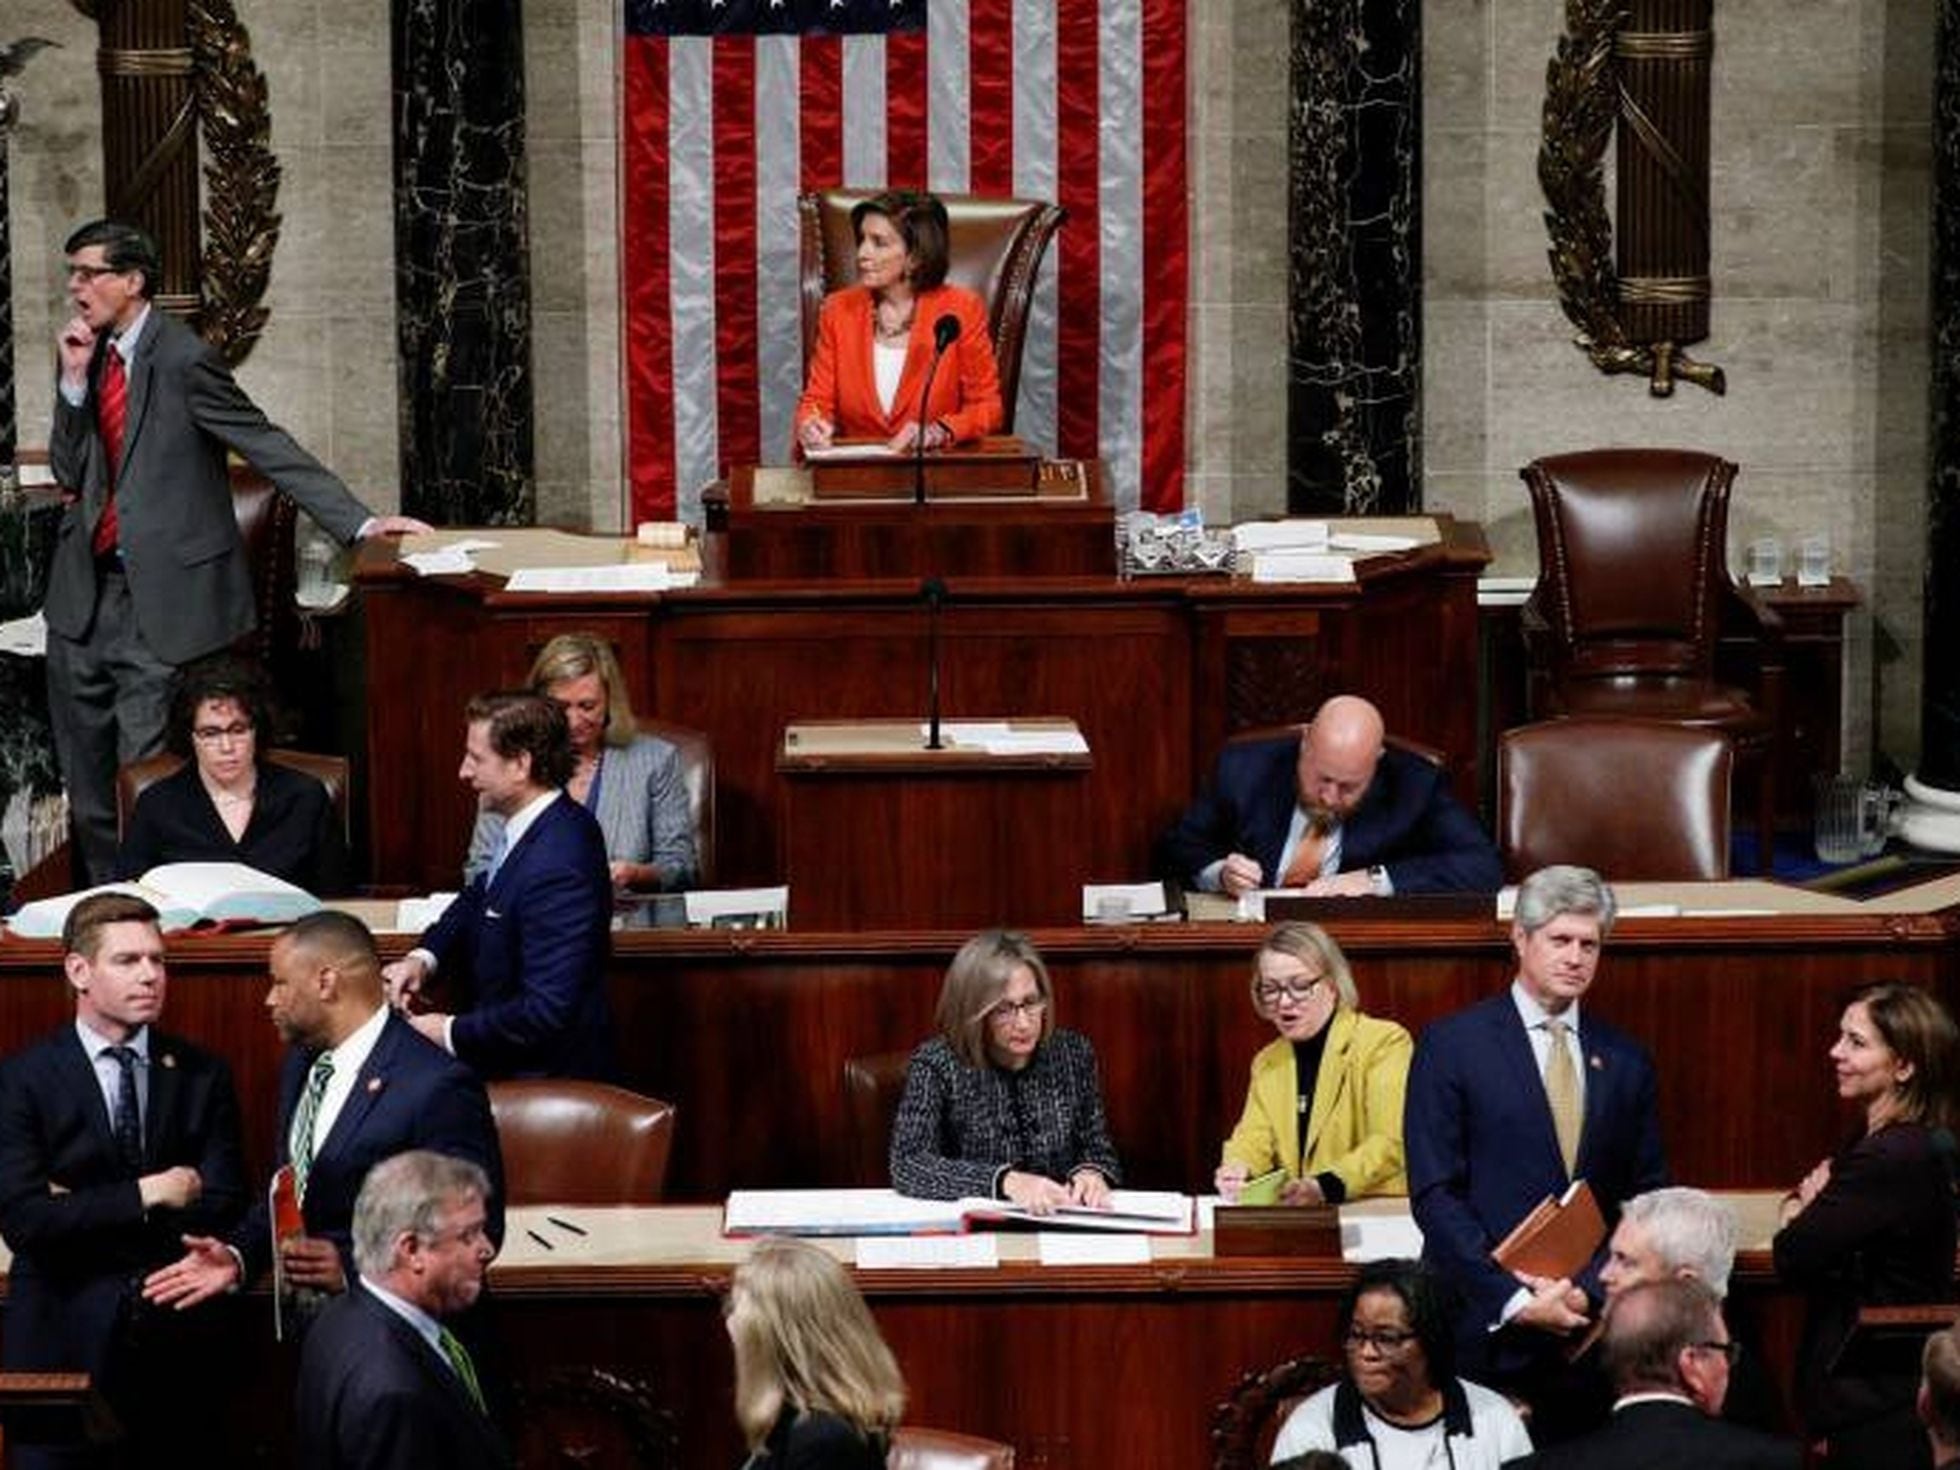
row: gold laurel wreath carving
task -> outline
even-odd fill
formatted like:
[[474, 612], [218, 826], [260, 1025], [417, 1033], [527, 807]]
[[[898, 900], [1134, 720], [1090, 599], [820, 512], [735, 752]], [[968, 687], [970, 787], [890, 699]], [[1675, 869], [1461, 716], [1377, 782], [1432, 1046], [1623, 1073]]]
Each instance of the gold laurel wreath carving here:
[[195, 63], [194, 90], [205, 152], [200, 331], [233, 367], [243, 361], [254, 347], [270, 313], [262, 303], [282, 222], [275, 206], [282, 170], [270, 146], [270, 115], [265, 77], [252, 59], [249, 31], [238, 19], [231, 0], [192, 0], [187, 21]]
[[1567, 0], [1565, 30], [1548, 65], [1538, 177], [1548, 205], [1544, 217], [1550, 242], [1548, 255], [1563, 311], [1578, 330], [1573, 341], [1602, 372], [1646, 375], [1654, 396], [1669, 396], [1675, 378], [1687, 379], [1719, 395], [1726, 391], [1723, 369], [1688, 358], [1672, 343], [1642, 344], [1630, 342], [1617, 312], [1622, 297], [1613, 258], [1613, 228], [1605, 203], [1603, 161], [1620, 109], [1620, 83], [1614, 59], [1615, 41], [1629, 19], [1619, 0]]

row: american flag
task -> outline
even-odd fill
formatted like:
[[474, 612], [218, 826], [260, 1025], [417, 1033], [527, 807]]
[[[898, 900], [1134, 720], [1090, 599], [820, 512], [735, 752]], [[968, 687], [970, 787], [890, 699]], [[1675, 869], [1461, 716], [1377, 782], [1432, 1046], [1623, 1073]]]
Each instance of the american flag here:
[[1043, 265], [1026, 345], [1015, 432], [1045, 453], [1107, 460], [1119, 505], [1172, 510], [1182, 503], [1188, 254], [1185, 138], [1186, 0], [625, 0], [622, 154], [629, 468], [634, 520], [699, 516], [699, 490], [734, 464], [784, 461], [803, 375], [799, 306], [797, 195], [823, 187], [909, 187], [1051, 200], [1068, 213]]

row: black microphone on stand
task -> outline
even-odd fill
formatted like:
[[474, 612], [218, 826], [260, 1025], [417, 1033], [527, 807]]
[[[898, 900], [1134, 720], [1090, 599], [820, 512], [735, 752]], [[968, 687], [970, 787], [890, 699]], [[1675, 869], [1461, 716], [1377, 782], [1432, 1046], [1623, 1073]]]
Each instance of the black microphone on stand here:
[[926, 491], [924, 467], [925, 438], [930, 390], [938, 367], [947, 351], [960, 336], [961, 326], [957, 317], [950, 313], [939, 316], [934, 327], [934, 352], [921, 395], [917, 437], [915, 441], [915, 504], [922, 505], [926, 502]]
[[928, 612], [929, 641], [928, 696], [929, 736], [926, 748], [932, 750], [944, 749], [941, 736], [939, 616], [947, 591], [944, 581], [936, 575], [925, 579], [920, 587]]

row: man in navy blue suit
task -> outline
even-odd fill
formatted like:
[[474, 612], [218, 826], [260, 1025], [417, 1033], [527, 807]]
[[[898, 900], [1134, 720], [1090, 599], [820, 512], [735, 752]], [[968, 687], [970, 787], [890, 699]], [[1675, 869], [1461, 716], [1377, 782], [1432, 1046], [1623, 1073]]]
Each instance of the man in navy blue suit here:
[[1426, 1027], [1417, 1044], [1409, 1078], [1403, 1127], [1413, 1212], [1424, 1239], [1423, 1257], [1457, 1284], [1465, 1305], [1458, 1324], [1461, 1367], [1469, 1377], [1530, 1395], [1560, 1356], [1561, 1340], [1585, 1328], [1604, 1294], [1598, 1277], [1606, 1249], [1568, 1280], [1516, 1277], [1491, 1260], [1491, 1251], [1545, 1196], [1561, 1196], [1578, 1177], [1586, 1179], [1611, 1227], [1626, 1199], [1666, 1183], [1652, 1063], [1643, 1047], [1580, 1007], [1593, 981], [1615, 910], [1612, 892], [1592, 870], [1558, 865], [1533, 873], [1519, 889], [1511, 935], [1517, 959], [1516, 978], [1506, 991]]
[[[281, 1079], [276, 1163], [293, 1166], [305, 1232], [280, 1246], [282, 1276], [289, 1290], [333, 1295], [344, 1290], [353, 1270], [351, 1223], [360, 1183], [375, 1163], [408, 1149], [428, 1149], [467, 1160], [482, 1168], [491, 1183], [490, 1229], [493, 1242], [502, 1239], [502, 1166], [496, 1131], [483, 1083], [470, 1069], [421, 1036], [386, 1004], [373, 937], [358, 918], [325, 910], [300, 920], [273, 941], [267, 1004], [274, 1024], [289, 1044]], [[185, 1255], [148, 1278], [144, 1293], [152, 1302], [187, 1306], [254, 1278], [272, 1262], [271, 1209], [262, 1196], [228, 1238], [187, 1236]]]
[[414, 1150], [373, 1167], [359, 1191], [352, 1218], [358, 1282], [323, 1310], [306, 1339], [300, 1364], [295, 1429], [302, 1470], [498, 1470], [511, 1464], [511, 1456], [488, 1416], [475, 1364], [461, 1341], [443, 1324], [476, 1303], [495, 1247], [487, 1228], [488, 1179], [474, 1164], [439, 1154]]
[[[229, 1070], [220, 1058], [157, 1029], [167, 991], [164, 948], [155, 910], [139, 897], [101, 894], [76, 904], [65, 924], [63, 969], [75, 1001], [74, 1020], [15, 1055], [0, 1070], [0, 1231], [12, 1251], [2, 1363], [10, 1371], [87, 1371], [125, 1424], [131, 1453], [148, 1465], [168, 1465], [197, 1459], [181, 1371], [189, 1358], [209, 1351], [210, 1314], [172, 1320], [144, 1310], [138, 1291], [144, 1273], [175, 1254], [182, 1231], [228, 1228], [247, 1203], [236, 1100]], [[94, 1464], [95, 1458], [16, 1443], [10, 1432], [8, 1447], [15, 1465]]]
[[386, 978], [399, 1004], [415, 1000], [433, 974], [468, 1005], [457, 1013], [429, 1012], [413, 1017], [416, 1028], [489, 1078], [541, 1076], [610, 1080], [615, 1072], [603, 971], [609, 943], [612, 889], [603, 836], [595, 817], [562, 791], [574, 768], [566, 717], [556, 701], [523, 692], [475, 698], [467, 709], [466, 749], [458, 775], [475, 789], [484, 808], [507, 818], [501, 842], [487, 869], [476, 876], [405, 958], [387, 967]]
[[1163, 876], [1190, 888], [1233, 895], [1259, 888], [1301, 888], [1313, 897], [1350, 897], [1461, 891], [1496, 891], [1502, 884], [1502, 864], [1489, 838], [1451, 795], [1446, 773], [1417, 755], [1385, 745], [1383, 719], [1372, 704], [1353, 695], [1330, 698], [1300, 735], [1229, 745], [1221, 753], [1208, 788], [1157, 845], [1156, 867]]

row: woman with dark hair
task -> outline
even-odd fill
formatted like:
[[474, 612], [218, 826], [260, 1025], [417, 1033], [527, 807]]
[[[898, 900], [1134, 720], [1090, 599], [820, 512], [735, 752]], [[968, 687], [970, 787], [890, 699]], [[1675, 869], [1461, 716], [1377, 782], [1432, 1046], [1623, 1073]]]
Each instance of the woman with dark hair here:
[[132, 879], [158, 864], [177, 862], [235, 862], [281, 878], [317, 895], [342, 894], [349, 885], [348, 860], [341, 822], [328, 791], [316, 777], [264, 759], [260, 739], [269, 726], [269, 702], [263, 679], [247, 665], [225, 657], [188, 664], [179, 674], [167, 729], [168, 748], [188, 758], [178, 771], [153, 783], [138, 797], [118, 855], [118, 876]]
[[1532, 1452], [1530, 1439], [1517, 1412], [1501, 1394], [1455, 1376], [1455, 1324], [1447, 1285], [1419, 1261], [1388, 1259], [1363, 1265], [1341, 1303], [1338, 1316], [1344, 1359], [1343, 1379], [1302, 1402], [1281, 1426], [1271, 1457], [1276, 1465], [1312, 1450], [1334, 1451], [1354, 1470], [1421, 1470], [1425, 1467], [1450, 1467], [1454, 1470], [1490, 1470]]
[[1039, 1214], [1064, 1206], [1106, 1207], [1119, 1174], [1100, 1095], [1094, 1052], [1084, 1036], [1054, 1028], [1052, 985], [1045, 964], [1031, 942], [1017, 933], [987, 930], [959, 950], [945, 977], [937, 1009], [939, 1034], [918, 1047], [911, 1058], [891, 1140], [889, 1159], [894, 1190], [914, 1198], [953, 1199], [970, 1196], [1004, 1199]]
[[930, 400], [923, 407], [925, 449], [974, 440], [997, 430], [1005, 419], [985, 303], [974, 292], [945, 282], [949, 261], [949, 231], [945, 206], [930, 194], [895, 189], [858, 203], [851, 214], [857, 245], [858, 284], [832, 293], [822, 304], [804, 392], [795, 415], [798, 451], [828, 449], [835, 438], [883, 440], [893, 452], [911, 452], [919, 434], [925, 378], [933, 362], [941, 323], [949, 319], [958, 328], [933, 376]]
[[890, 1436], [903, 1413], [906, 1393], [897, 1364], [848, 1272], [836, 1258], [807, 1241], [779, 1236], [762, 1238], [734, 1272], [725, 1311], [736, 1371], [735, 1410], [750, 1452], [742, 1470], [884, 1470]]
[[1852, 1141], [1815, 1167], [1785, 1199], [1772, 1254], [1779, 1275], [1805, 1289], [1809, 1302], [1799, 1356], [1798, 1398], [1810, 1437], [1828, 1441], [1828, 1465], [1902, 1470], [1931, 1464], [1926, 1440], [1913, 1415], [1919, 1370], [1915, 1352], [1888, 1353], [1885, 1344], [1853, 1338], [1860, 1307], [1948, 1299], [1955, 1253], [1953, 1091], [1960, 1034], [1944, 1005], [1920, 987], [1886, 982], [1860, 990], [1844, 1011], [1831, 1052], [1838, 1096], [1863, 1114]]

